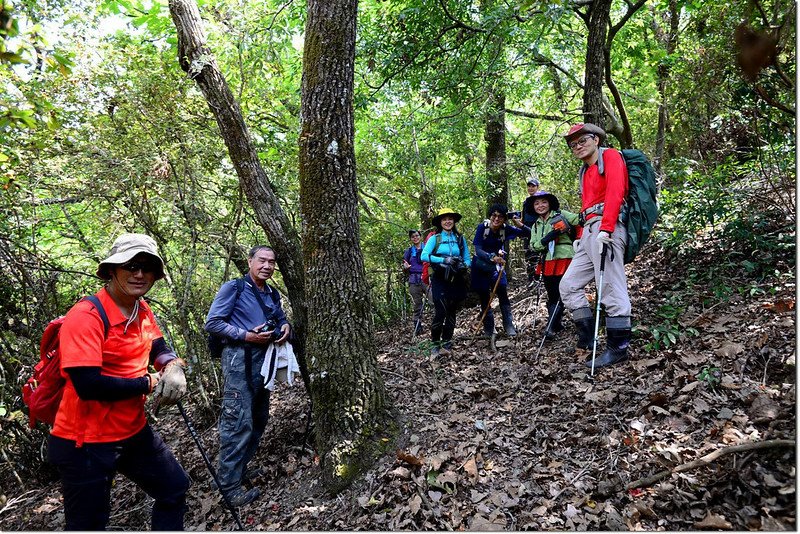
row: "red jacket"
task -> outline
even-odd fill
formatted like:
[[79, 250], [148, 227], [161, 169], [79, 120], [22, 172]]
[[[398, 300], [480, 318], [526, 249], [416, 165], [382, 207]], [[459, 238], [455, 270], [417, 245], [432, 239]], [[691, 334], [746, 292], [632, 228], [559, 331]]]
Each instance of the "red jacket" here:
[[[581, 187], [582, 195], [582, 211], [600, 203], [604, 203], [602, 218], [600, 229], [613, 234], [618, 219], [621, 207], [628, 193], [628, 172], [620, 152], [614, 149], [600, 149], [600, 157], [596, 163], [590, 166], [584, 164]], [[587, 215], [586, 219], [590, 220], [598, 216], [595, 214]]]

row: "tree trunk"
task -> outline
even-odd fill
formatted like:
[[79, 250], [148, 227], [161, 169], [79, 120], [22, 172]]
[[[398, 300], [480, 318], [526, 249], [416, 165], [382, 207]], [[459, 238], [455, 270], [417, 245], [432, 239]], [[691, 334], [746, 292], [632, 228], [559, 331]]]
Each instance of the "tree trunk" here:
[[309, 385], [307, 365], [305, 359], [305, 335], [307, 319], [307, 311], [305, 295], [305, 280], [297, 233], [291, 225], [270, 185], [251, 140], [239, 106], [206, 43], [202, 20], [195, 0], [169, 0], [170, 13], [178, 33], [179, 61], [182, 69], [195, 81], [205, 97], [216, 120], [233, 165], [253, 210], [271, 245], [275, 250], [281, 274], [287, 288], [292, 308], [292, 323], [297, 340], [294, 347], [305, 383]]
[[307, 302], [314, 313], [309, 316], [307, 347], [310, 366], [316, 437], [325, 487], [332, 493], [342, 489], [371, 464], [387, 432], [388, 414], [383, 382], [378, 367], [373, 334], [371, 299], [359, 242], [358, 206], [355, 169], [353, 92], [357, 0], [308, 0], [302, 77], [300, 155], [301, 210], [304, 222], [303, 239], [303, 258], [307, 273]]
[[508, 191], [507, 168], [505, 134], [505, 93], [498, 88], [490, 90], [485, 129], [486, 155], [486, 172], [489, 189], [487, 198], [488, 204], [500, 203], [508, 206]]
[[584, 121], [603, 127], [607, 127], [607, 115], [603, 106], [603, 91], [605, 76], [605, 63], [604, 50], [606, 43], [606, 37], [610, 21], [610, 9], [612, 0], [595, 0], [590, 7], [587, 25], [588, 36], [587, 41], [583, 109]]
[[657, 38], [665, 48], [668, 57], [659, 64], [657, 69], [658, 91], [659, 95], [658, 120], [655, 154], [653, 160], [654, 169], [659, 176], [663, 176], [663, 161], [668, 118], [667, 113], [667, 90], [670, 73], [669, 60], [675, 52], [678, 42], [679, 20], [679, 14], [676, 0], [669, 0], [669, 30], [667, 34], [658, 26], [657, 19], [653, 17], [654, 25]]

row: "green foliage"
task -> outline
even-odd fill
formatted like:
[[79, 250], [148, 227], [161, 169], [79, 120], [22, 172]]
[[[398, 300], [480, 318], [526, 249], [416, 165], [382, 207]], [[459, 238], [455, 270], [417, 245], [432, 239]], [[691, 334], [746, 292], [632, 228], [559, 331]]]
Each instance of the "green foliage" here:
[[699, 331], [692, 327], [685, 327], [681, 325], [681, 319], [686, 309], [680, 303], [684, 301], [684, 296], [677, 292], [667, 299], [666, 303], [660, 306], [656, 313], [656, 317], [651, 320], [656, 324], [646, 328], [642, 327], [638, 330], [648, 330], [653, 339], [643, 347], [649, 352], [671, 347], [685, 341], [689, 338], [699, 336]]
[[709, 366], [704, 366], [700, 373], [696, 376], [697, 380], [704, 382], [707, 388], [712, 389], [716, 389], [720, 385], [722, 377], [722, 372], [719, 367]]
[[[170, 276], [153, 290], [154, 307], [190, 365], [190, 387], [211, 406], [218, 406], [218, 369], [205, 356], [202, 323], [218, 286], [236, 275], [243, 249], [265, 239], [250, 210], [206, 102], [178, 66], [175, 34], [165, 1], [105, 0], [99, 3], [50, 1], [3, 4], [11, 24], [0, 26], [0, 154], [0, 265], [8, 282], [0, 287], [0, 339], [4, 351], [0, 405], [11, 414], [21, 414], [17, 379], [30, 371], [43, 325], [98, 286], [93, 270], [115, 236], [125, 230], [153, 234], [164, 254]], [[525, 179], [533, 170], [567, 210], [580, 211], [575, 161], [559, 135], [581, 116], [586, 27], [569, 2], [453, 2], [362, 0], [359, 5], [355, 107], [361, 242], [351, 244], [363, 250], [377, 325], [389, 325], [408, 313], [406, 289], [397, 264], [408, 243], [406, 229], [421, 227], [425, 209], [450, 206], [465, 215], [458, 227], [470, 240], [486, 209], [485, 116], [492, 92], [502, 92], [506, 101], [506, 143], [511, 203], [518, 210], [525, 196]], [[653, 156], [657, 138], [659, 68], [669, 67], [661, 216], [655, 230], [675, 261], [686, 266], [684, 282], [638, 330], [651, 350], [670, 348], [698, 335], [697, 330], [680, 326], [689, 293], [709, 307], [738, 293], [753, 295], [771, 291], [771, 281], [792, 278], [795, 266], [795, 118], [771, 105], [740, 74], [731, 42], [733, 29], [742, 21], [763, 29], [759, 12], [743, 3], [680, 1], [679, 48], [670, 55], [654, 36], [654, 23], [664, 23], [668, 1], [651, 2], [621, 28], [611, 52], [611, 69], [632, 126], [636, 146]], [[297, 164], [304, 3], [283, 1], [235, 2], [199, 2], [211, 48], [238, 101], [272, 187], [296, 228], [301, 228]], [[763, 70], [757, 82], [780, 104], [794, 106], [794, 92], [781, 80], [795, 78], [794, 24], [781, 25], [777, 65]], [[22, 424], [4, 438], [18, 443], [13, 460], [30, 466], [43, 436], [29, 433]], [[792, 19], [794, 7], [784, 0], [764, 3], [765, 13]], [[724, 251], [724, 261], [705, 262], [705, 250]], [[626, 6], [614, 1], [611, 17], [617, 20]], [[409, 350], [430, 351], [423, 341]]]

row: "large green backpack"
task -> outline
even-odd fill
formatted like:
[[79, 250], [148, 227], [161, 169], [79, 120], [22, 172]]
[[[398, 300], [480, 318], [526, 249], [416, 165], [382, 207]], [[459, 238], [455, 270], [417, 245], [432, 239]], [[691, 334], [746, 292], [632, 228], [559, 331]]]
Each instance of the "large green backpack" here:
[[[658, 217], [657, 191], [656, 174], [647, 156], [641, 151], [637, 149], [624, 149], [620, 151], [627, 168], [629, 177], [629, 191], [624, 203], [623, 210], [628, 238], [625, 250], [624, 259], [625, 264], [630, 263], [636, 256], [649, 238]], [[579, 174], [579, 178], [582, 190], [583, 175], [587, 167], [583, 166]], [[599, 158], [603, 158], [603, 151], [608, 148], [600, 148]]]
[[626, 201], [627, 218], [626, 225], [628, 236], [623, 263], [629, 263], [634, 259], [648, 239], [658, 218], [657, 187], [655, 172], [649, 160], [642, 151], [635, 149], [625, 149], [620, 151], [627, 167], [629, 178], [629, 191]]

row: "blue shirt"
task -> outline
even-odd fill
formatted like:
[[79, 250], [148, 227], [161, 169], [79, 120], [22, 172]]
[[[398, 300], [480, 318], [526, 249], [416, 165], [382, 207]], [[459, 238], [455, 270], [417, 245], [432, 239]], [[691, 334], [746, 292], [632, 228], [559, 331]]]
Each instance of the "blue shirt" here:
[[206, 318], [205, 331], [232, 340], [244, 341], [247, 331], [266, 322], [262, 308], [257, 301], [253, 289], [254, 288], [269, 314], [279, 327], [288, 323], [284, 312], [281, 307], [280, 295], [278, 291], [266, 284], [263, 292], [259, 290], [248, 273], [244, 278], [244, 286], [237, 299], [236, 294], [237, 280], [231, 280], [222, 285], [217, 293]]
[[422, 252], [421, 258], [423, 262], [436, 263], [443, 263], [445, 257], [450, 256], [460, 256], [465, 266], [469, 267], [471, 264], [471, 258], [466, 240], [463, 236], [459, 236], [461, 240], [461, 245], [464, 251], [460, 251], [458, 242], [455, 233], [443, 230], [441, 233], [441, 242], [437, 249], [436, 242], [436, 234], [432, 235], [427, 241]]

